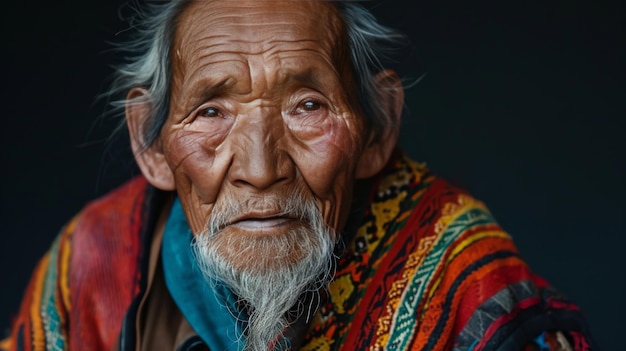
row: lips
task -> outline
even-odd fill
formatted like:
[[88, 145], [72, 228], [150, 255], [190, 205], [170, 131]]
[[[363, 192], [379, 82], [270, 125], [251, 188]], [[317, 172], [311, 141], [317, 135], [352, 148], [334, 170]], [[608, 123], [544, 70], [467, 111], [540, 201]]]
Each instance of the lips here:
[[266, 230], [291, 224], [295, 221], [300, 220], [297, 217], [282, 213], [249, 213], [237, 217], [231, 220], [227, 226], [232, 226], [249, 230]]

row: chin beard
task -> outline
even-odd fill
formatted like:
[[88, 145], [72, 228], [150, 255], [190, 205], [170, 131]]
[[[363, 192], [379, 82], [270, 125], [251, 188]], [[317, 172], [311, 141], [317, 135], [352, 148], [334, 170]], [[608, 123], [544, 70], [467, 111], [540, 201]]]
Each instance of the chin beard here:
[[[319, 290], [325, 287], [332, 278], [335, 259], [333, 252], [336, 238], [334, 230], [325, 224], [321, 213], [314, 201], [306, 198], [299, 192], [286, 199], [275, 199], [285, 215], [301, 219], [302, 224], [284, 234], [276, 235], [243, 235], [224, 228], [231, 219], [246, 211], [242, 204], [231, 197], [219, 202], [213, 209], [207, 231], [196, 236], [193, 246], [198, 264], [210, 284], [223, 284], [242, 300], [249, 317], [245, 333], [246, 338], [245, 351], [267, 351], [271, 345], [285, 344], [284, 333], [288, 325], [306, 313], [306, 319], [310, 318], [318, 306], [304, 306], [305, 294], [312, 294], [313, 298], [308, 301], [319, 301]], [[236, 316], [240, 313], [231, 311]]]

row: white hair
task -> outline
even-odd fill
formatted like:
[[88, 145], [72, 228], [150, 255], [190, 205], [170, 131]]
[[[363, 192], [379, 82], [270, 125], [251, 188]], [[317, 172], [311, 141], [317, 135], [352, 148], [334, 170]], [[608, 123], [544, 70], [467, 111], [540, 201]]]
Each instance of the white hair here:
[[[152, 113], [144, 121], [143, 147], [149, 147], [158, 136], [167, 118], [169, 110], [169, 93], [171, 81], [170, 53], [173, 43], [177, 18], [190, 0], [172, 0], [149, 3], [142, 7], [136, 6], [136, 14], [130, 22], [132, 39], [118, 45], [118, 50], [124, 54], [125, 62], [116, 66], [110, 89], [102, 95], [112, 101], [112, 114], [121, 115], [126, 102], [125, 96], [131, 88], [144, 87], [149, 93], [144, 99], [148, 99], [152, 106]], [[355, 1], [337, 0], [335, 2], [345, 26], [351, 61], [356, 81], [358, 98], [367, 122], [371, 128], [390, 125], [394, 123], [377, 104], [377, 93], [374, 75], [384, 68], [383, 64], [390, 59], [400, 46], [406, 43], [405, 36], [379, 23], [371, 13]], [[121, 122], [117, 130], [125, 128], [125, 123]]]
[[[241, 306], [249, 316], [245, 333], [245, 351], [266, 351], [271, 343], [287, 346], [289, 341], [283, 336], [287, 327], [299, 318], [310, 318], [319, 306], [306, 305], [302, 301], [319, 302], [319, 291], [327, 285], [333, 277], [335, 260], [334, 251], [336, 236], [334, 230], [325, 224], [321, 212], [312, 198], [305, 196], [303, 191], [294, 191], [286, 198], [263, 199], [273, 203], [273, 207], [281, 209], [283, 215], [300, 220], [301, 224], [283, 235], [245, 235], [222, 231], [237, 216], [248, 211], [249, 206], [233, 196], [226, 195], [217, 202], [211, 213], [207, 230], [195, 236], [193, 245], [196, 261], [210, 284], [225, 284], [240, 300]], [[239, 311], [231, 311], [235, 317], [239, 317]]]

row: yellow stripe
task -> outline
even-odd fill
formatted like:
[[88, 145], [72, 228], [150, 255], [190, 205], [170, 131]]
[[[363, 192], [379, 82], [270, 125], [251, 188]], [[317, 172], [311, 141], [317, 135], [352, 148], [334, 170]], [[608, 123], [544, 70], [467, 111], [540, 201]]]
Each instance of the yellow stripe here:
[[454, 257], [458, 255], [459, 252], [463, 250], [474, 242], [487, 237], [501, 238], [505, 239], [509, 239], [511, 237], [507, 233], [501, 230], [492, 230], [490, 231], [478, 232], [468, 237], [459, 244], [454, 249], [451, 253], [449, 261], [451, 261]]
[[[510, 237], [506, 232], [499, 230], [492, 230], [490, 231], [479, 232], [470, 236], [465, 239], [458, 245], [454, 248], [447, 260], [446, 264], [451, 261], [462, 251], [470, 245], [480, 240], [488, 237], [509, 239]], [[429, 292], [426, 301], [424, 305], [424, 310], [426, 310], [431, 299], [439, 287], [443, 278], [444, 274], [440, 274], [436, 279], [433, 284], [433, 288]]]
[[445, 232], [450, 224], [455, 222], [460, 217], [473, 210], [482, 210], [489, 216], [489, 211], [482, 202], [476, 200], [465, 194], [462, 194], [457, 197], [456, 201], [446, 203], [442, 205], [441, 214], [434, 226], [435, 233]]

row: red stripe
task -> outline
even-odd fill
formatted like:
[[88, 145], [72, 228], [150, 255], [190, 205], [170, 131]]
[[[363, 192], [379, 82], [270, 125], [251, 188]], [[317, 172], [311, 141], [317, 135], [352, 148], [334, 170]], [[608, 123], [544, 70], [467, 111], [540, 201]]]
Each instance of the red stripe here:
[[[474, 235], [480, 232], [492, 230], [503, 230], [496, 224], [490, 224], [488, 225], [478, 226], [466, 231], [454, 241], [441, 258], [441, 262], [448, 262], [452, 260], [456, 262], [462, 262], [466, 266], [473, 263], [475, 259], [469, 260], [456, 260], [459, 256], [463, 254], [465, 250], [460, 252], [454, 257], [450, 257], [454, 251], [455, 248], [470, 236]], [[433, 276], [440, 276], [445, 273], [449, 273], [450, 269], [450, 265], [440, 264], [437, 269], [433, 274]], [[424, 291], [432, 291], [433, 287], [437, 280], [432, 280], [429, 285]], [[476, 245], [481, 239], [469, 245]], [[456, 270], [459, 272], [464, 269], [464, 267]], [[484, 254], [488, 254], [486, 251]], [[501, 249], [502, 247], [497, 248]]]
[[[414, 209], [403, 228], [399, 232], [393, 246], [386, 254], [363, 297], [360, 301], [344, 344], [352, 350], [363, 341], [361, 336], [374, 334], [372, 328], [376, 328], [376, 323], [365, 323], [366, 320], [374, 321], [381, 317], [387, 300], [387, 296], [382, 297], [383, 301], [374, 301], [381, 291], [388, 292], [395, 280], [402, 275], [403, 270], [392, 276], [387, 275], [392, 262], [400, 260], [406, 262], [407, 255], [415, 251], [420, 239], [424, 237], [427, 233], [432, 232], [432, 227], [441, 215], [440, 210], [441, 206], [437, 206], [437, 202], [441, 203], [455, 200], [459, 194], [457, 191], [444, 193], [443, 189], [450, 186], [442, 180], [435, 180]], [[428, 226], [418, 227], [423, 220], [427, 206], [434, 206], [437, 210], [436, 218], [432, 218]], [[404, 256], [400, 257], [401, 251], [405, 251]], [[377, 308], [372, 306], [377, 302]], [[414, 228], [418, 228], [417, 233]]]
[[477, 344], [473, 350], [476, 351], [483, 349], [485, 345], [497, 331], [500, 327], [515, 319], [519, 312], [535, 305], [541, 303], [541, 298], [535, 296], [526, 299], [519, 302], [509, 314], [502, 316], [498, 318], [490, 325], [478, 344]]
[[457, 336], [479, 307], [498, 293], [510, 285], [525, 280], [530, 279], [529, 270], [521, 261], [517, 261], [515, 265], [503, 266], [496, 268], [481, 279], [472, 283], [463, 293], [459, 306], [455, 323], [455, 327], [452, 334]]
[[[542, 303], [541, 297], [532, 297], [527, 299], [520, 301], [510, 313], [495, 320], [489, 327], [481, 340], [474, 350], [481, 350], [485, 345], [497, 331], [498, 329], [512, 320], [522, 311], [535, 305]], [[546, 309], [555, 309], [575, 311], [579, 311], [579, 307], [573, 304], [561, 301], [560, 300], [548, 299], [547, 301], [543, 301]]]
[[70, 319], [74, 326], [70, 330], [70, 344], [73, 349], [113, 349], [120, 332], [123, 318], [132, 300], [137, 293], [138, 264], [141, 248], [139, 233], [142, 225], [143, 204], [147, 183], [144, 178], [138, 177], [101, 199], [91, 203], [83, 210], [72, 239], [73, 248], [71, 257], [70, 288], [73, 307], [70, 313]]

